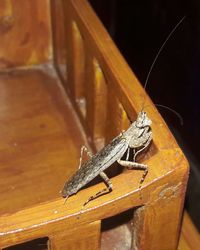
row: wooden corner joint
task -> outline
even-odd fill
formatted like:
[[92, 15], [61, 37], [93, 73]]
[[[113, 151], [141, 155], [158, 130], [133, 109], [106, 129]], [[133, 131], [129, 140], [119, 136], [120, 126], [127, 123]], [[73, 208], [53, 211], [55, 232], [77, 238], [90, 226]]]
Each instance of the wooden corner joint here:
[[180, 197], [183, 201], [184, 200], [187, 183], [188, 178], [189, 174], [189, 165], [185, 157], [181, 157], [180, 162], [179, 160], [173, 170], [169, 172], [159, 180], [155, 186], [153, 185], [152, 189], [150, 193], [149, 198], [146, 204], [144, 205], [153, 205], [161, 201], [164, 203], [166, 203], [175, 199], [179, 199]]

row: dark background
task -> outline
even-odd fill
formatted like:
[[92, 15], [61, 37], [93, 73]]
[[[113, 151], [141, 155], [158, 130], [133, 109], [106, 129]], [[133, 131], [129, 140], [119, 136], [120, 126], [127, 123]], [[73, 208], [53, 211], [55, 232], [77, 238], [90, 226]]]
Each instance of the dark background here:
[[200, 0], [187, 1], [137, 0], [90, 0], [91, 4], [118, 47], [142, 84], [144, 83], [151, 65], [159, 49], [169, 34], [182, 17], [187, 16], [167, 43], [159, 57], [151, 74], [146, 90], [152, 99], [154, 103], [162, 104], [174, 109], [181, 114], [184, 122], [182, 127], [179, 120], [172, 112], [159, 108], [160, 112], [168, 124], [188, 159], [191, 167], [189, 182], [186, 198], [185, 206], [198, 229], [200, 230], [200, 129], [200, 27]]

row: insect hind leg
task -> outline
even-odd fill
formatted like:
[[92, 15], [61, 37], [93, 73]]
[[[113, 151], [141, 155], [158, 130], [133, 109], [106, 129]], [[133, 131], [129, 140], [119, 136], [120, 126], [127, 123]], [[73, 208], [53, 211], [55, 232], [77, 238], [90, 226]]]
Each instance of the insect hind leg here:
[[84, 204], [83, 206], [84, 206], [90, 202], [91, 201], [97, 198], [98, 198], [98, 197], [111, 192], [112, 190], [112, 185], [111, 181], [106, 174], [102, 171], [100, 174], [100, 175], [104, 181], [107, 187], [102, 190], [98, 192], [94, 195], [89, 198]]

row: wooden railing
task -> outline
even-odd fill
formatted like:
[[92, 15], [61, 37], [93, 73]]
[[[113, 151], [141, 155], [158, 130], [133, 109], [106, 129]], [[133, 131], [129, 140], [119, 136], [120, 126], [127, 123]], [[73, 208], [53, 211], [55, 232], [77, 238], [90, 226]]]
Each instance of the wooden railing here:
[[[176, 249], [178, 241], [184, 198], [188, 175], [188, 164], [184, 156], [163, 120], [116, 47], [89, 5], [86, 0], [76, 0], [56, 1], [52, 0], [52, 4], [62, 3], [63, 13], [62, 22], [66, 43], [61, 43], [62, 47], [58, 46], [60, 38], [55, 35], [60, 22], [53, 26], [54, 48], [54, 62], [62, 81], [63, 85], [69, 96], [85, 129], [88, 140], [98, 149], [123, 130], [136, 118], [145, 100], [145, 109], [152, 121], [153, 141], [151, 146], [140, 160], [149, 166], [149, 172], [140, 190], [139, 183], [142, 175], [141, 171], [128, 171], [112, 178], [113, 188], [112, 192], [93, 201], [83, 208], [83, 203], [92, 195], [101, 190], [103, 183], [92, 186], [69, 198], [65, 207], [62, 198], [33, 206], [8, 215], [0, 216], [0, 248], [42, 237], [48, 237], [51, 245], [52, 249], [77, 249], [77, 242], [84, 249], [97, 249], [99, 243], [101, 220], [113, 216], [129, 209], [135, 208], [133, 219], [133, 249], [148, 249], [161, 250]], [[61, 61], [59, 56], [64, 54], [58, 50], [64, 48], [66, 54]], [[67, 74], [62, 71], [63, 64], [67, 69]], [[52, 7], [52, 16], [55, 11]], [[63, 115], [67, 118], [67, 112]]]

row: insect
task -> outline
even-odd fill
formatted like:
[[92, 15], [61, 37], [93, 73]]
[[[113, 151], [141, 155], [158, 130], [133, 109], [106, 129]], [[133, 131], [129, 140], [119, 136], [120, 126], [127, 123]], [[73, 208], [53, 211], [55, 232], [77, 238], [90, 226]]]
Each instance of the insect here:
[[[116, 161], [121, 165], [128, 168], [135, 168], [139, 169], [144, 170], [144, 173], [141, 182], [143, 182], [148, 172], [148, 166], [143, 164], [136, 162], [136, 158], [138, 154], [148, 147], [152, 140], [151, 121], [147, 116], [147, 114], [142, 110], [138, 115], [136, 121], [132, 123], [128, 129], [115, 138], [106, 146], [96, 154], [92, 156], [90, 152], [87, 151], [90, 158], [87, 162], [81, 165], [82, 154], [84, 150], [87, 150], [86, 147], [82, 147], [79, 168], [79, 170], [66, 182], [62, 191], [62, 196], [67, 199], [71, 195], [76, 193], [84, 186], [97, 176], [100, 175], [108, 187], [104, 189], [89, 198], [84, 204], [85, 205], [90, 201], [96, 198], [101, 195], [112, 191], [112, 184], [110, 180], [105, 173], [104, 170], [111, 166]], [[133, 160], [129, 162], [130, 149], [133, 149]], [[126, 159], [124, 160], [121, 159], [126, 152]]]
[[[89, 202], [98, 197], [104, 194], [108, 193], [112, 191], [112, 184], [110, 180], [104, 171], [111, 166], [114, 162], [118, 162], [122, 166], [132, 169], [136, 168], [144, 171], [143, 175], [140, 181], [140, 187], [143, 182], [145, 178], [148, 173], [148, 166], [144, 164], [136, 162], [137, 156], [143, 151], [148, 148], [152, 140], [151, 121], [143, 110], [143, 107], [137, 117], [137, 118], [130, 126], [127, 130], [122, 132], [119, 136], [115, 137], [110, 143], [93, 156], [84, 145], [81, 149], [81, 155], [80, 159], [79, 168], [77, 172], [66, 182], [61, 193], [63, 197], [67, 200], [69, 196], [77, 193], [80, 189], [86, 185], [97, 176], [100, 175], [107, 187], [97, 193], [89, 198], [84, 204], [84, 206]], [[144, 85], [144, 88], [146, 88], [149, 77], [155, 63], [158, 57], [164, 46], [172, 34], [183, 20], [186, 17], [183, 17], [170, 33], [165, 41], [162, 45], [157, 54], [151, 66]], [[85, 150], [90, 158], [86, 163], [82, 164], [82, 155]], [[133, 157], [130, 161], [130, 150], [134, 151], [133, 152]], [[125, 155], [125, 160], [121, 158]]]

